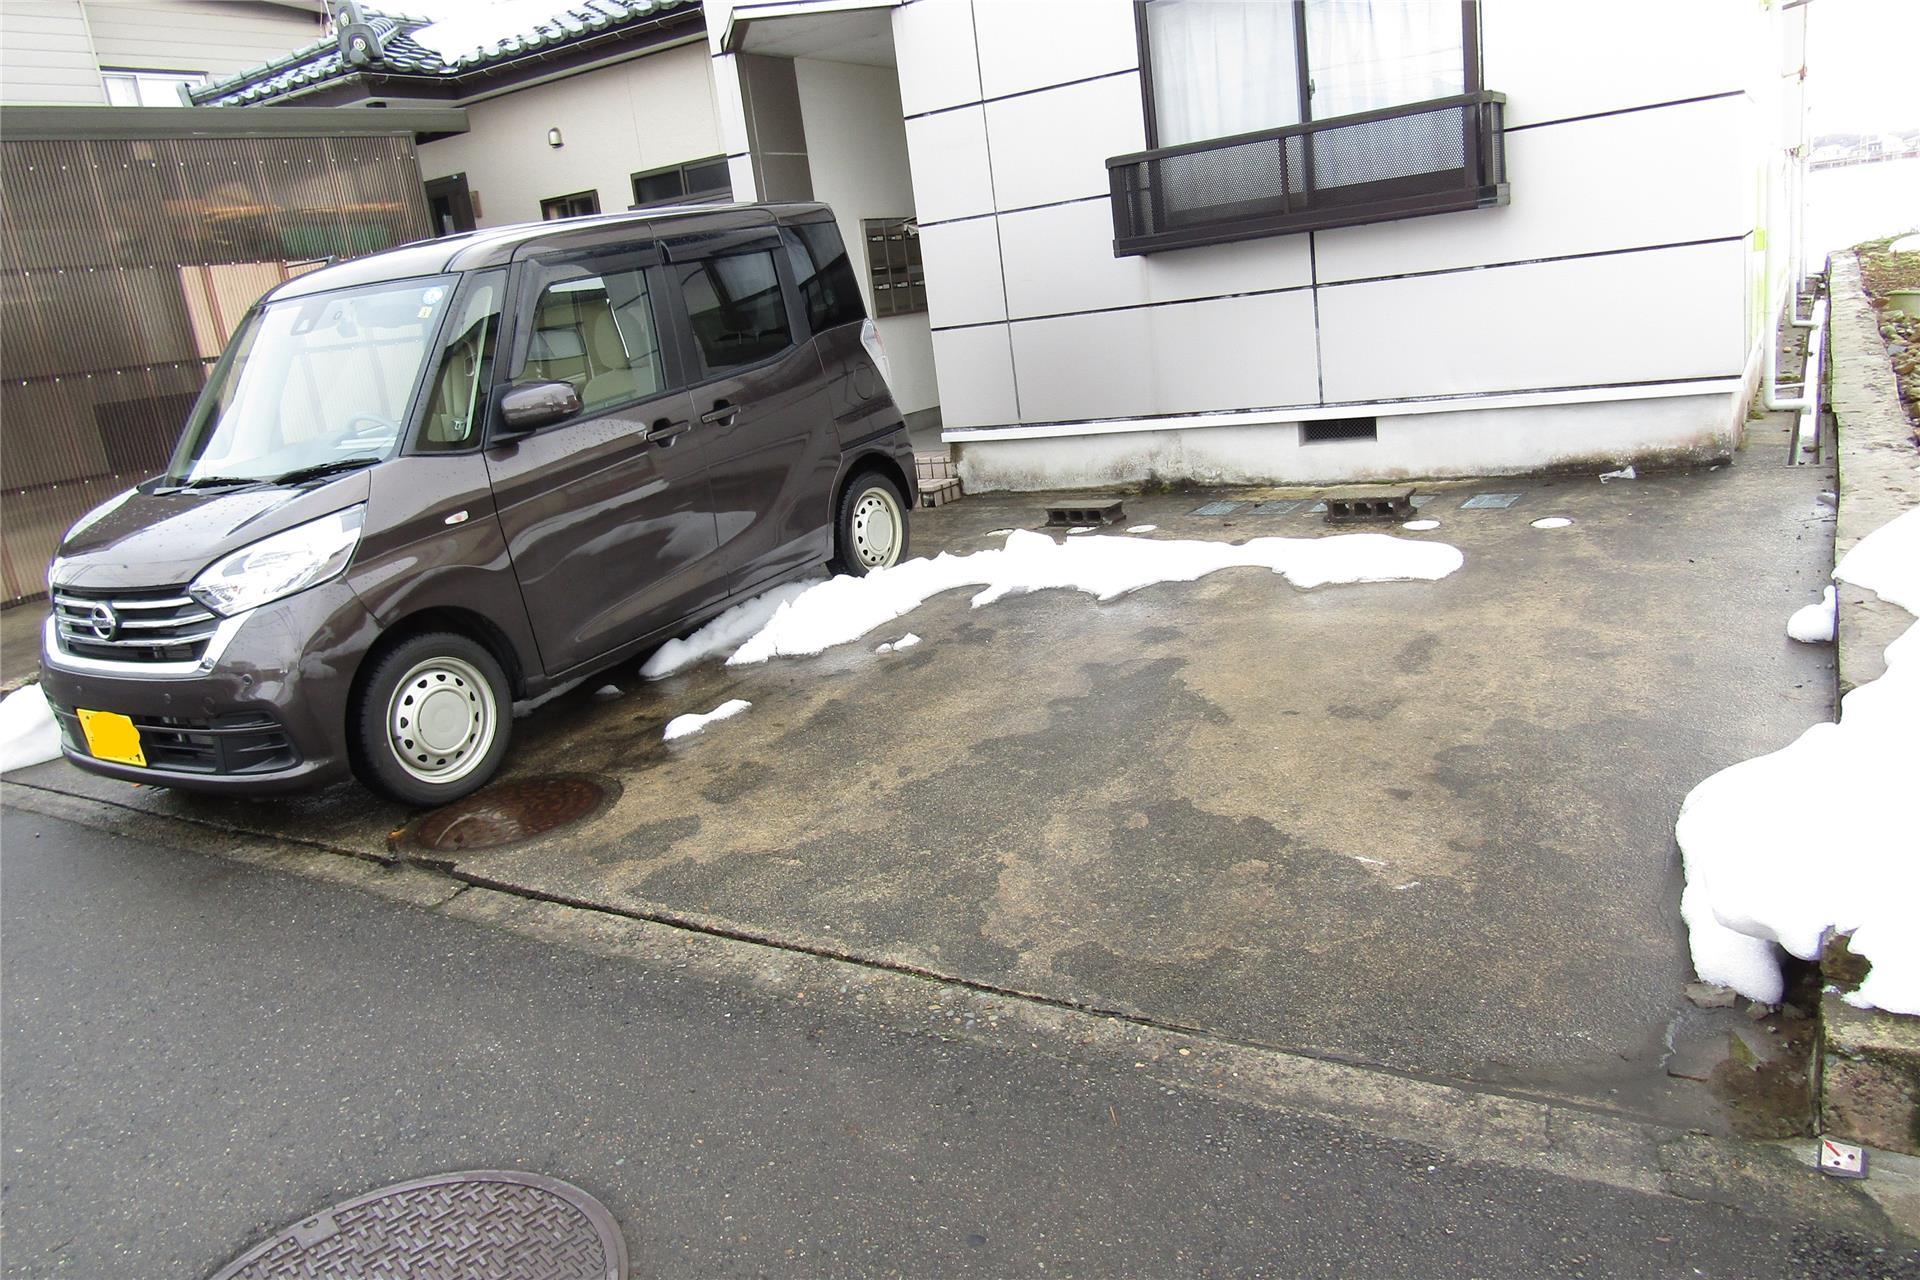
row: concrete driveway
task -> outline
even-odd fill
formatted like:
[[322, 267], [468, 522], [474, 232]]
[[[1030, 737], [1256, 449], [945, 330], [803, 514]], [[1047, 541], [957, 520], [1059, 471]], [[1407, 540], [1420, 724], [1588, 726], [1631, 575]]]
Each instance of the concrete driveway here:
[[[1734, 465], [1609, 484], [1558, 477], [1423, 486], [1436, 537], [1463, 549], [1466, 567], [1445, 581], [1296, 589], [1264, 570], [1236, 569], [1099, 604], [1079, 593], [1043, 592], [972, 610], [960, 591], [826, 655], [729, 670], [716, 661], [653, 685], [615, 676], [617, 698], [584, 687], [522, 718], [508, 777], [585, 772], [618, 782], [618, 799], [586, 824], [519, 846], [452, 857], [455, 873], [486, 885], [674, 921], [1256, 1043], [1721, 1129], [1735, 1120], [1715, 1087], [1668, 1074], [1671, 1053], [1756, 1033], [1741, 1013], [1692, 1010], [1672, 822], [1685, 791], [1717, 768], [1781, 745], [1833, 711], [1831, 650], [1788, 641], [1786, 615], [1815, 596], [1831, 565], [1830, 470], [1785, 467], [1769, 430]], [[200, 820], [374, 852], [410, 817], [346, 787], [292, 805], [209, 801], [106, 783], [55, 763], [14, 779]], [[1154, 538], [1329, 534], [1317, 514], [1190, 515], [1210, 494], [1127, 498], [1128, 523], [1155, 523]], [[1042, 497], [980, 496], [914, 519], [916, 553], [998, 546], [988, 531], [1039, 524]], [[660, 740], [664, 721], [738, 696], [752, 711], [671, 745]], [[1521, 494], [1511, 508], [1460, 509], [1476, 493]], [[872, 648], [911, 629], [924, 644], [884, 656]], [[1544, 531], [1529, 522], [1551, 514], [1575, 523]]]

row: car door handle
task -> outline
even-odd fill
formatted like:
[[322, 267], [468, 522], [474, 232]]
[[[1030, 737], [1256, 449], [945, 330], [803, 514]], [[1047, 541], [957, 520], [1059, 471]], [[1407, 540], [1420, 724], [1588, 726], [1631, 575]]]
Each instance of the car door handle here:
[[647, 443], [664, 444], [670, 443], [673, 438], [690, 429], [691, 424], [686, 421], [678, 421], [662, 419], [655, 422], [642, 437]]
[[713, 409], [701, 415], [701, 423], [706, 424], [730, 425], [737, 416], [739, 411], [738, 407], [723, 401], [716, 403]]

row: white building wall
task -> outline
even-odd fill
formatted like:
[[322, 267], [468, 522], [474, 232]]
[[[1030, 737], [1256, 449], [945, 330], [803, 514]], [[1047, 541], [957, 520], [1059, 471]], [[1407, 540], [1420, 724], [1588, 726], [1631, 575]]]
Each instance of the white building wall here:
[[[897, 77], [893, 68], [796, 58], [794, 65], [814, 198], [832, 205], [841, 236], [849, 250], [869, 314], [875, 314], [861, 225], [865, 218], [913, 216], [915, 210], [903, 129]], [[926, 313], [878, 319], [877, 326], [889, 359], [894, 399], [903, 413], [919, 412], [939, 403]]]
[[[528, 90], [520, 90], [467, 105], [469, 132], [418, 147], [422, 176], [428, 180], [463, 172], [478, 200], [478, 225], [488, 226], [540, 219], [541, 200], [586, 190], [597, 190], [602, 211], [624, 210], [632, 203], [631, 174], [725, 154], [716, 109], [715, 88], [704, 43], [694, 41]], [[565, 144], [558, 149], [548, 146], [548, 131], [558, 127]]]
[[[1616, 455], [1726, 452], [1737, 428], [1736, 391], [1760, 332], [1750, 279], [1764, 247], [1763, 210], [1784, 211], [1758, 157], [1775, 158], [1779, 104], [1756, 101], [1757, 66], [1779, 69], [1775, 16], [1743, 0], [1674, 5], [1652, 0], [1581, 6], [1482, 0], [1485, 87], [1506, 94], [1510, 206], [1115, 259], [1104, 160], [1146, 145], [1133, 9], [1128, 0], [1010, 5], [986, 0], [919, 0], [894, 11], [895, 45], [928, 270], [933, 340], [949, 439], [962, 445], [963, 471], [975, 485], [1039, 483], [1042, 473], [986, 462], [1018, 451], [984, 447], [1003, 428], [1115, 418], [1168, 419], [1204, 412], [1297, 410], [1332, 417], [1334, 405], [1575, 390], [1604, 403], [1620, 389], [1686, 383], [1693, 391], [1656, 413], [1640, 398], [1612, 410], [1625, 426], [1599, 428], [1607, 413], [1543, 405], [1492, 419], [1435, 406], [1432, 423], [1383, 420], [1378, 442], [1340, 446], [1344, 474], [1390, 474], [1413, 455], [1427, 472], [1509, 468], [1525, 457], [1525, 431], [1544, 432], [1533, 463], [1583, 453], [1545, 424], [1559, 412]], [[1261, 475], [1329, 478], [1327, 445], [1294, 466], [1262, 447]], [[1070, 444], [1052, 443], [1053, 483], [1078, 482]], [[1152, 467], [1196, 458], [1197, 435], [1156, 456]], [[1498, 449], [1466, 442], [1492, 420], [1502, 423]], [[1416, 434], [1446, 440], [1460, 438], [1455, 466], [1440, 445], [1411, 446]], [[1245, 438], [1273, 442], [1270, 424]]]
[[105, 104], [101, 67], [226, 76], [277, 58], [319, 38], [323, 29], [318, 12], [251, 0], [93, 0], [0, 0], [0, 105]]

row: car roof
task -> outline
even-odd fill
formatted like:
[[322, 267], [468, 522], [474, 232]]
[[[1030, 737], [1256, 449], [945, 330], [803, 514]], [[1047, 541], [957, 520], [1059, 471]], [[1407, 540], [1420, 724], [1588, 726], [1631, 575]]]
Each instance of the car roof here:
[[827, 205], [816, 203], [745, 203], [670, 206], [486, 228], [407, 244], [312, 270], [276, 287], [262, 301], [303, 296], [342, 288], [499, 266], [543, 248], [564, 249], [587, 248], [633, 240], [649, 240], [822, 220], [833, 216]]

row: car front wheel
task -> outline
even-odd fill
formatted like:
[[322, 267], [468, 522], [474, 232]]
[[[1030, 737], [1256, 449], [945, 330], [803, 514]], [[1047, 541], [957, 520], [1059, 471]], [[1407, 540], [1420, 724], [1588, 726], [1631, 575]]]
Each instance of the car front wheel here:
[[899, 563], [906, 555], [909, 533], [905, 500], [894, 482], [875, 471], [857, 475], [842, 494], [837, 516], [835, 570], [855, 577]]
[[360, 690], [350, 723], [355, 769], [364, 784], [387, 797], [415, 807], [437, 807], [469, 794], [489, 780], [505, 755], [511, 730], [511, 697], [501, 665], [484, 646], [458, 633], [438, 632], [409, 637], [379, 657]]

